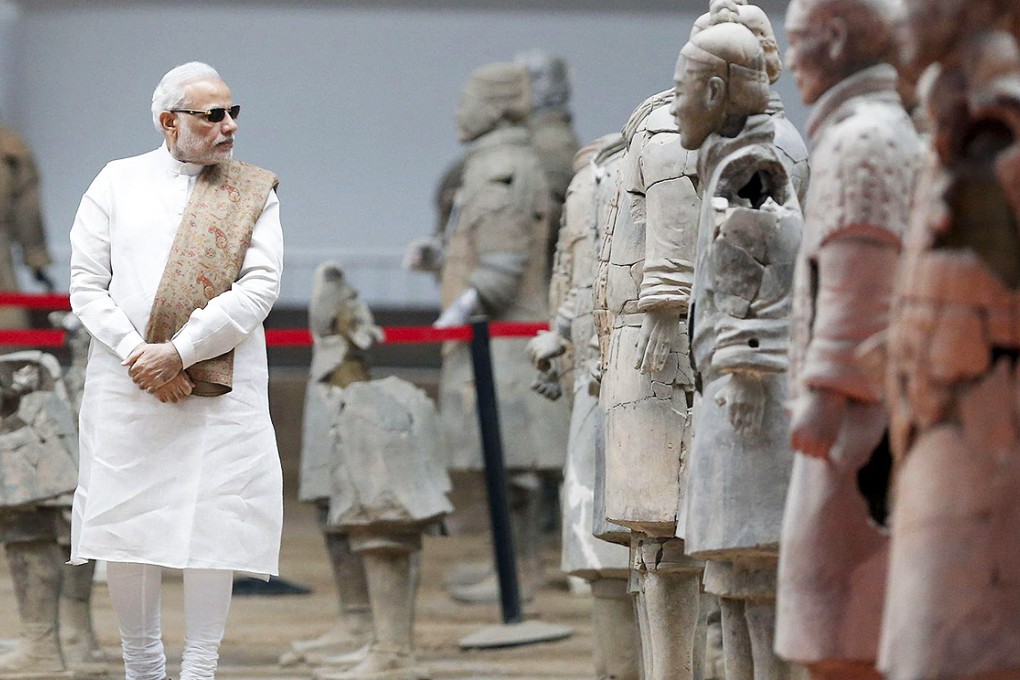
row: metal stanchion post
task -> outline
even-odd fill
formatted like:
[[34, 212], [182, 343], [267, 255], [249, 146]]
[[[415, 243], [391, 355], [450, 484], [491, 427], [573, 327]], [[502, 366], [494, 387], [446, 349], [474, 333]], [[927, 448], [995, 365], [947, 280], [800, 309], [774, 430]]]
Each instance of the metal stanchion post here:
[[473, 334], [470, 346], [473, 367], [489, 509], [491, 521], [494, 552], [499, 582], [503, 625], [486, 627], [460, 640], [461, 648], [487, 648], [515, 646], [562, 639], [573, 634], [570, 628], [535, 620], [525, 621], [523, 615], [510, 520], [507, 479], [504, 461], [490, 346], [489, 322], [483, 317], [471, 321]]

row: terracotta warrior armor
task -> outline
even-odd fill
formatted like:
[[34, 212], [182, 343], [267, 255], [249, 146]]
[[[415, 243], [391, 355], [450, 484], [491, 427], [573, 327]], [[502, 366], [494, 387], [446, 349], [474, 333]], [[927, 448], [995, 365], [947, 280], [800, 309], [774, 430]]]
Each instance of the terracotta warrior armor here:
[[[814, 150], [811, 157], [812, 179], [806, 207], [804, 233], [796, 269], [792, 332], [789, 400], [796, 457], [786, 507], [780, 557], [776, 649], [782, 657], [808, 666], [816, 677], [875, 677], [888, 554], [888, 537], [879, 524], [885, 521], [889, 455], [886, 415], [880, 382], [866, 371], [858, 353], [863, 342], [886, 328], [901, 241], [906, 229], [917, 171], [924, 153], [921, 142], [897, 92], [897, 73], [887, 60], [895, 56], [891, 6], [883, 0], [793, 0], [786, 24], [791, 43], [791, 68], [797, 71], [806, 103], [815, 105], [808, 127]], [[812, 38], [838, 21], [848, 32], [839, 44], [820, 44]]]
[[698, 170], [702, 199], [689, 325], [700, 400], [696, 407], [686, 506], [685, 538], [688, 555], [706, 559], [705, 589], [721, 598], [727, 677], [764, 679], [784, 677], [789, 669], [771, 653], [774, 622], [775, 575], [781, 520], [793, 457], [788, 443], [788, 421], [784, 409], [793, 269], [803, 221], [795, 186], [775, 142], [775, 125], [768, 111], [770, 95], [765, 55], [757, 37], [743, 24], [733, 3], [714, 3], [709, 27], [695, 34], [681, 52], [676, 71], [677, 99], [674, 107], [685, 148], [699, 149]]
[[908, 68], [915, 74], [935, 63], [939, 69], [926, 94], [932, 126], [934, 155], [919, 183], [889, 333], [891, 435], [896, 461], [891, 554], [879, 666], [888, 679], [1020, 678], [1020, 534], [1015, 530], [1020, 511], [1020, 411], [1018, 407], [1020, 336], [1017, 323], [1020, 294], [1020, 9], [1012, 0], [909, 0], [905, 55]]
[[[461, 186], [455, 204], [456, 217], [449, 238], [441, 283], [441, 305], [445, 314], [460, 307], [472, 292], [476, 301], [470, 310], [483, 312], [494, 321], [534, 321], [548, 319], [547, 292], [548, 186], [538, 158], [531, 147], [525, 122], [532, 102], [525, 68], [508, 64], [496, 64], [476, 71], [465, 90], [459, 114], [462, 140], [470, 143]], [[502, 431], [515, 434], [502, 442], [508, 470], [561, 469], [565, 458], [568, 416], [565, 402], [550, 403], [530, 390], [533, 372], [525, 351], [526, 339], [497, 339], [491, 344]], [[449, 342], [444, 345], [440, 392], [441, 411], [449, 448], [449, 468], [460, 470], [480, 470], [482, 461], [470, 357], [467, 342]]]

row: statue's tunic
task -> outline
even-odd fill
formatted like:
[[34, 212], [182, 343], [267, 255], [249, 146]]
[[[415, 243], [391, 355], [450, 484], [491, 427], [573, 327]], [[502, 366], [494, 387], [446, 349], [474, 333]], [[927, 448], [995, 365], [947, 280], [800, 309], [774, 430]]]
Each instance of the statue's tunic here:
[[[886, 328], [898, 253], [908, 220], [915, 178], [922, 154], [921, 143], [895, 89], [897, 72], [889, 65], [881, 65], [862, 70], [830, 89], [818, 102], [808, 126], [813, 144], [812, 179], [805, 214], [805, 231], [796, 269], [790, 372], [790, 404], [812, 388], [834, 392], [848, 398], [845, 422], [828, 461], [796, 455], [785, 513], [779, 571], [777, 652], [788, 660], [803, 663], [844, 660], [873, 663], [876, 658], [888, 557], [887, 538], [869, 514], [869, 505], [859, 489], [858, 472], [867, 465], [882, 441], [888, 423], [878, 386], [868, 377], [855, 354], [861, 343]], [[862, 261], [845, 261], [847, 252], [854, 252]]]
[[617, 135], [581, 150], [576, 157], [582, 162], [567, 190], [556, 260], [559, 273], [552, 279], [565, 278], [567, 291], [554, 319], [555, 326], [565, 332], [572, 345], [572, 385], [564, 385], [573, 392], [567, 456], [561, 497], [563, 509], [563, 546], [561, 567], [564, 572], [584, 577], [592, 577], [613, 570], [624, 573], [628, 568], [628, 552], [622, 548], [600, 540], [593, 535], [593, 511], [597, 441], [604, 436], [597, 397], [590, 391], [591, 363], [597, 359], [592, 343], [594, 328], [592, 316], [593, 302], [592, 294], [596, 271], [596, 254], [600, 235], [596, 197], [598, 168], [591, 157], [606, 143], [619, 145]]
[[[444, 309], [469, 287], [477, 290], [483, 311], [494, 321], [537, 321], [548, 319], [547, 290], [548, 188], [539, 160], [530, 146], [526, 127], [500, 128], [477, 139], [468, 152], [461, 187], [454, 207], [456, 211], [441, 278], [441, 304]], [[565, 458], [568, 416], [566, 402], [550, 402], [529, 389], [534, 373], [525, 351], [526, 339], [495, 338], [491, 346], [506, 467], [513, 469], [561, 469]], [[482, 460], [470, 352], [466, 342], [449, 342], [444, 345], [440, 389], [441, 416], [450, 451], [450, 469], [482, 469]]]
[[[9, 128], [0, 126], [0, 202], [0, 290], [18, 290], [18, 285], [12, 250], [15, 245], [20, 248], [25, 266], [35, 269], [42, 269], [50, 264], [51, 260], [46, 244], [46, 238], [39, 197], [39, 178], [33, 155], [27, 145], [18, 134]], [[25, 327], [27, 320], [24, 311], [18, 308], [6, 307], [0, 309], [0, 328]]]
[[[802, 218], [792, 182], [773, 144], [774, 127], [768, 115], [750, 116], [741, 134], [732, 139], [711, 135], [699, 152], [699, 174], [705, 182], [690, 317], [691, 347], [702, 396], [695, 412], [694, 439], [688, 483], [685, 547], [689, 555], [720, 560], [773, 555], [778, 551], [780, 527], [793, 456], [789, 444], [788, 419], [784, 411], [793, 268], [802, 228]], [[749, 438], [732, 427], [727, 406], [717, 403], [717, 397], [736, 373], [758, 375], [763, 386], [764, 414], [760, 431]], [[759, 179], [762, 191], [757, 196], [746, 191], [753, 177]]]
[[689, 426], [687, 392], [694, 386], [685, 344], [669, 354], [664, 369], [645, 375], [638, 367], [637, 344], [644, 315], [639, 307], [646, 256], [646, 229], [660, 229], [678, 234], [686, 232], [682, 217], [686, 208], [692, 223], [696, 220], [696, 198], [692, 178], [694, 171], [691, 155], [680, 147], [679, 135], [670, 114], [671, 90], [645, 100], [632, 117], [625, 135], [630, 143], [621, 173], [621, 193], [612, 232], [604, 241], [600, 266], [604, 273], [597, 294], [604, 299], [603, 335], [609, 339], [601, 361], [604, 369], [600, 395], [605, 413], [606, 516], [610, 521], [658, 537], [672, 537], [676, 529], [684, 454]]
[[174, 568], [213, 568], [246, 571], [265, 576], [277, 573], [282, 517], [282, 474], [268, 406], [268, 377], [263, 322], [279, 292], [283, 248], [277, 195], [272, 191], [255, 226], [239, 275], [232, 288], [195, 312], [173, 340], [185, 367], [235, 349], [233, 391], [218, 397], [190, 397], [172, 405], [138, 389], [121, 363], [140, 342], [174, 237], [202, 166], [178, 163], [164, 146], [152, 152], [107, 164], [84, 195], [71, 231], [71, 307], [93, 337], [80, 416], [81, 461], [73, 514], [72, 563], [93, 559], [149, 563]]
[[888, 586], [879, 659], [880, 670], [891, 680], [933, 680], [962, 677], [1015, 677], [1020, 670], [1020, 400], [1020, 327], [1016, 310], [1020, 309], [1020, 181], [1020, 100], [1017, 96], [1020, 68], [1002, 69], [1001, 54], [983, 55], [981, 41], [975, 41], [969, 56], [976, 70], [986, 65], [985, 77], [998, 75], [999, 90], [967, 91], [961, 72], [949, 67], [931, 89], [932, 102], [970, 101], [969, 110], [940, 107], [939, 114], [961, 113], [958, 119], [934, 122], [940, 154], [920, 178], [889, 330], [891, 433], [896, 460]]

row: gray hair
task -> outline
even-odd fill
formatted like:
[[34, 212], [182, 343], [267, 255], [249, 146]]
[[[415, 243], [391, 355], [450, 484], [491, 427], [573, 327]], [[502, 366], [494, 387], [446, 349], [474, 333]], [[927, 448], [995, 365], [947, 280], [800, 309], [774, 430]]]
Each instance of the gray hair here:
[[223, 80], [217, 71], [211, 66], [203, 62], [193, 61], [178, 66], [172, 69], [165, 74], [153, 92], [151, 107], [153, 123], [157, 130], [163, 130], [158, 117], [162, 112], [179, 107], [184, 103], [185, 96], [184, 88], [191, 83], [213, 79]]

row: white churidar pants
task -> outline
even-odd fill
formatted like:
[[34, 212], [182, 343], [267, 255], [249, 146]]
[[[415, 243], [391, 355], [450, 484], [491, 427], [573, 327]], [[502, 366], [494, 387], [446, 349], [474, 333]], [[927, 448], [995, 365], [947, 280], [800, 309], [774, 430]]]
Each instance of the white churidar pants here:
[[[161, 567], [146, 564], [110, 562], [108, 566], [108, 587], [113, 607], [119, 620], [126, 680], [164, 680], [166, 676], [166, 660], [161, 636], [160, 607]], [[182, 660], [180, 680], [210, 680], [214, 678], [218, 660], [218, 648], [223, 637], [232, 593], [233, 572], [228, 570], [184, 569], [185, 645]]]

